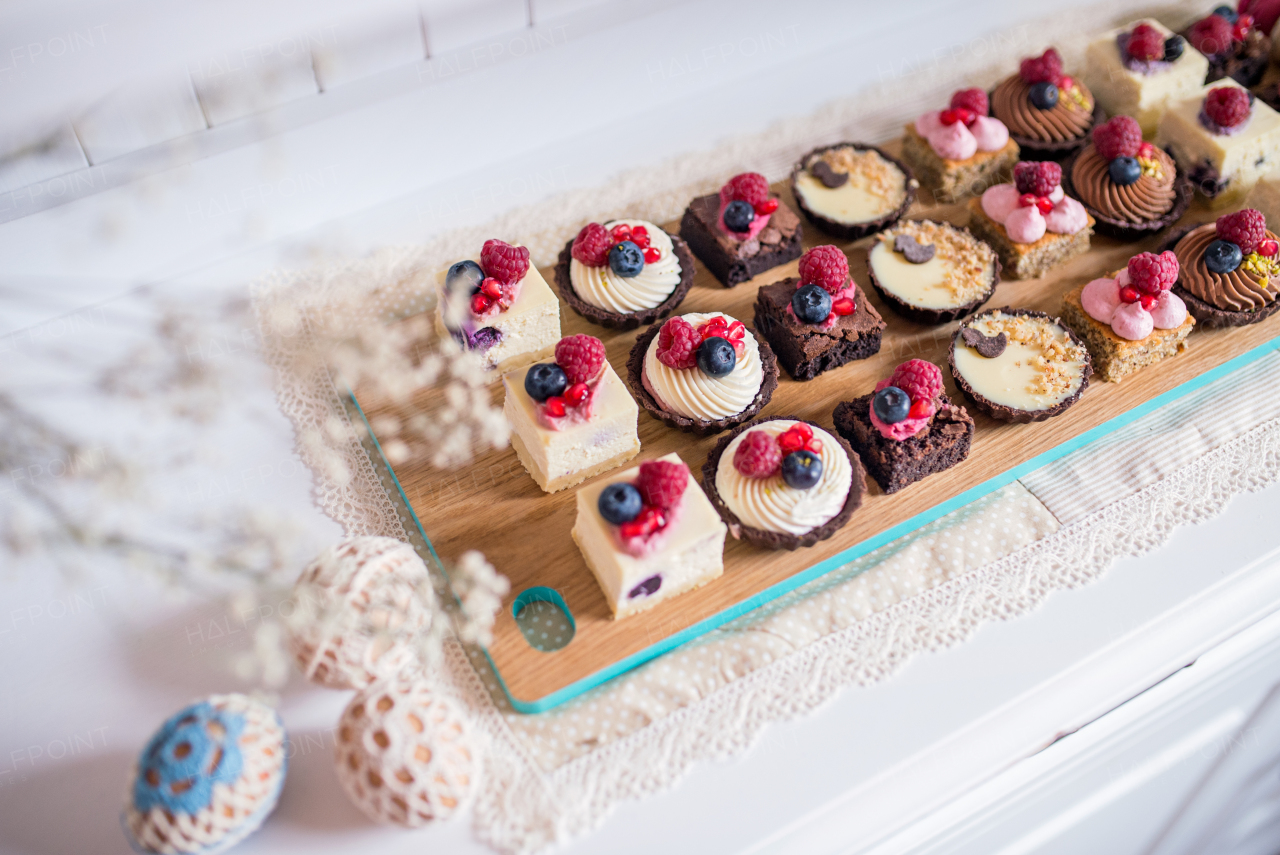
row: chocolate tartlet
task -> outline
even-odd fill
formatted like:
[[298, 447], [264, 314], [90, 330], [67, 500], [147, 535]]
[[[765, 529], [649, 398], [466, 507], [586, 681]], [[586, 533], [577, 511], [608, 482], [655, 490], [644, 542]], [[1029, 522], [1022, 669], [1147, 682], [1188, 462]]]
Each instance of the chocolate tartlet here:
[[801, 322], [789, 309], [800, 280], [795, 276], [760, 288], [757, 293], [754, 321], [758, 333], [772, 345], [780, 363], [796, 381], [810, 380], [827, 370], [873, 355], [879, 351], [885, 322], [860, 288], [853, 283], [855, 310], [853, 314], [839, 317], [831, 329], [824, 330], [813, 324]]
[[676, 235], [668, 235], [672, 244], [672, 251], [680, 266], [680, 280], [666, 300], [652, 307], [629, 312], [613, 312], [587, 302], [574, 290], [571, 278], [572, 249], [576, 238], [567, 242], [558, 259], [554, 278], [556, 289], [563, 300], [578, 314], [590, 322], [607, 328], [623, 330], [634, 329], [644, 324], [650, 324], [668, 315], [678, 307], [690, 290], [694, 281], [695, 272], [693, 255], [685, 241]]
[[1189, 179], [1167, 152], [1151, 145], [1151, 157], [1139, 160], [1143, 173], [1133, 184], [1121, 185], [1112, 180], [1109, 170], [1110, 162], [1099, 155], [1095, 146], [1091, 143], [1065, 161], [1063, 169], [1063, 185], [1067, 193], [1080, 201], [1095, 221], [1095, 231], [1122, 240], [1137, 240], [1152, 235], [1175, 222], [1187, 211], [1195, 190]]
[[857, 452], [868, 472], [886, 494], [891, 494], [932, 474], [943, 471], [964, 460], [969, 453], [975, 428], [974, 420], [962, 406], [955, 405], [945, 393], [939, 395], [939, 408], [925, 431], [901, 441], [887, 438], [872, 424], [870, 413], [875, 394], [871, 393], [837, 405], [832, 416], [836, 430]]
[[[1204, 256], [1208, 245], [1217, 239], [1215, 222], [1186, 226], [1175, 230], [1160, 249], [1175, 252], [1179, 263], [1179, 278], [1172, 290], [1183, 301], [1198, 324], [1206, 328], [1243, 326], [1263, 321], [1279, 310], [1280, 277], [1270, 277], [1268, 285], [1260, 285], [1255, 278], [1240, 268], [1224, 274], [1214, 273], [1208, 269]], [[1267, 228], [1266, 239], [1277, 240], [1278, 235]]]
[[[952, 338], [948, 355], [948, 366], [958, 389], [977, 410], [995, 419], [1017, 423], [1037, 422], [1059, 415], [1078, 400], [1089, 382], [1092, 364], [1088, 350], [1076, 333], [1058, 319], [1040, 311], [1003, 307], [984, 311], [961, 324]], [[971, 379], [964, 374], [965, 367], [988, 370], [978, 359], [994, 362], [1003, 358], [1006, 364], [1000, 367], [1004, 374], [1032, 374], [1030, 378], [1002, 377], [1000, 383], [1023, 381], [1024, 389], [1014, 389], [1007, 385], [997, 391], [991, 383], [978, 381], [977, 369]], [[974, 335], [965, 331], [972, 330], [981, 336], [972, 347], [964, 341]], [[1020, 397], [1039, 406], [1027, 407]], [[958, 347], [964, 354], [958, 361]], [[997, 341], [1001, 335], [1006, 336], [1003, 343]], [[1000, 396], [1004, 401], [992, 400]]]
[[754, 277], [760, 273], [795, 259], [802, 254], [802, 228], [799, 216], [780, 200], [766, 227], [754, 238], [742, 241], [721, 227], [721, 204], [719, 194], [710, 194], [693, 200], [683, 214], [679, 234], [693, 252], [725, 287], [733, 287]]
[[[832, 536], [849, 521], [854, 511], [860, 507], [866, 491], [866, 473], [858, 455], [843, 438], [828, 432], [814, 422], [784, 417], [769, 417], [737, 426], [731, 433], [720, 438], [709, 454], [702, 468], [702, 483], [704, 491], [734, 537], [761, 548], [792, 550], [813, 545]], [[834, 517], [802, 534], [766, 530], [747, 525], [726, 505], [725, 499], [717, 488], [717, 473], [722, 463], [730, 466], [734, 465], [732, 459], [722, 461], [726, 450], [737, 437], [768, 422], [779, 420], [794, 421], [822, 431], [845, 455], [852, 471], [849, 489], [843, 505]]]
[[791, 174], [791, 189], [798, 206], [807, 218], [823, 232], [847, 241], [857, 240], [895, 223], [906, 213], [915, 198], [919, 185], [909, 167], [880, 149], [863, 143], [845, 142], [819, 148], [808, 153], [798, 161]]
[[[868, 272], [872, 287], [894, 311], [918, 323], [929, 324], [945, 323], [972, 313], [990, 299], [1000, 281], [1001, 263], [995, 249], [974, 236], [967, 228], [926, 220], [903, 220], [878, 235], [878, 241], [868, 253]], [[894, 281], [900, 274], [903, 281]]]
[[[1006, 125], [1013, 140], [1019, 144], [1022, 160], [1059, 160], [1083, 146], [1093, 125], [1105, 118], [1105, 113], [1084, 83], [1061, 73], [1061, 60], [1056, 51], [1051, 48], [1040, 57], [1023, 60], [1020, 71], [999, 83], [989, 94], [991, 114]], [[1043, 95], [1045, 87], [1051, 90], [1051, 98]]]

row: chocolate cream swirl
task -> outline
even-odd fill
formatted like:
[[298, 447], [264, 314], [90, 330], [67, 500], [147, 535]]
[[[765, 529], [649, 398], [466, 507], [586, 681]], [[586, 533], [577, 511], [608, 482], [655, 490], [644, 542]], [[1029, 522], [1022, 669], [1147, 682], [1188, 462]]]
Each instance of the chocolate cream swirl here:
[[991, 113], [1003, 122], [1014, 136], [1042, 142], [1067, 142], [1078, 139], [1088, 131], [1093, 122], [1094, 98], [1085, 85], [1076, 79], [1075, 83], [1084, 97], [1085, 104], [1083, 108], [1062, 92], [1057, 104], [1049, 110], [1042, 110], [1031, 104], [1030, 87], [1016, 73], [999, 84], [991, 96]]
[[1175, 188], [1176, 168], [1171, 158], [1162, 150], [1156, 148], [1152, 158], [1159, 165], [1160, 177], [1143, 174], [1135, 183], [1125, 186], [1116, 184], [1110, 177], [1109, 162], [1100, 156], [1093, 145], [1089, 143], [1081, 152], [1072, 168], [1071, 179], [1077, 197], [1085, 204], [1109, 218], [1132, 223], [1146, 223], [1159, 219], [1171, 210], [1176, 200]]
[[[1256, 310], [1270, 305], [1276, 298], [1276, 289], [1280, 284], [1280, 277], [1272, 277], [1260, 283], [1257, 277], [1240, 267], [1226, 274], [1215, 274], [1207, 268], [1204, 258], [1205, 250], [1217, 238], [1216, 223], [1208, 223], [1193, 230], [1180, 240], [1174, 250], [1178, 259], [1181, 273], [1179, 283], [1192, 295], [1223, 310], [1236, 311]], [[1278, 236], [1268, 229], [1265, 237], [1275, 240]]]

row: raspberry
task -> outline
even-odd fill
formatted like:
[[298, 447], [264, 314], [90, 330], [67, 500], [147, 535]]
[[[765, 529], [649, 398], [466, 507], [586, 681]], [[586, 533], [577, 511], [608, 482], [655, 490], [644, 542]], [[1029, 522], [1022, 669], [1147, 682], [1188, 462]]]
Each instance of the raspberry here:
[[1126, 49], [1130, 57], [1139, 60], [1150, 61], [1163, 59], [1165, 53], [1164, 36], [1157, 30], [1146, 23], [1137, 25], [1131, 34]]
[[689, 475], [688, 467], [682, 462], [656, 460], [642, 463], [639, 468], [635, 485], [646, 505], [666, 511], [675, 506], [679, 501], [687, 486]]
[[769, 185], [764, 176], [758, 173], [742, 173], [730, 179], [720, 190], [721, 205], [725, 205], [733, 201], [744, 201], [753, 206], [761, 205], [768, 199], [769, 191]]
[[1210, 15], [1192, 25], [1188, 32], [1188, 41], [1199, 51], [1207, 56], [1210, 56], [1224, 52], [1232, 47], [1232, 24], [1219, 15]]
[[745, 477], [760, 479], [771, 477], [780, 471], [782, 452], [776, 439], [762, 430], [752, 430], [745, 435], [735, 452], [733, 462], [735, 469]]
[[555, 347], [555, 362], [564, 372], [570, 384], [585, 383], [595, 378], [601, 370], [605, 362], [605, 348], [601, 340], [590, 335], [578, 334], [562, 338]]
[[486, 241], [482, 249], [480, 263], [486, 275], [497, 279], [504, 284], [511, 285], [523, 279], [529, 268], [529, 250], [525, 247], [515, 247], [497, 239], [491, 239]]
[[1019, 193], [1026, 194], [1028, 193], [1038, 197], [1046, 197], [1053, 193], [1054, 189], [1061, 183], [1062, 173], [1060, 164], [1050, 161], [1024, 161], [1016, 164], [1014, 171], [1015, 184]]
[[837, 294], [845, 287], [849, 274], [848, 261], [844, 254], [836, 247], [829, 244], [812, 248], [802, 256], [799, 262], [799, 270], [801, 285], [810, 284], [817, 284], [833, 296]]
[[571, 251], [572, 256], [587, 267], [602, 267], [608, 264], [608, 255], [613, 243], [612, 239], [608, 231], [600, 223], [590, 223], [583, 227], [574, 240]]
[[910, 396], [913, 402], [931, 401], [942, 392], [942, 372], [935, 364], [919, 359], [912, 359], [896, 367], [890, 378], [889, 384], [903, 390]]
[[1170, 290], [1178, 278], [1180, 268], [1176, 255], [1171, 251], [1166, 250], [1159, 255], [1160, 271], [1159, 284], [1162, 291]]
[[1264, 217], [1257, 209], [1245, 209], [1219, 217], [1216, 224], [1216, 232], [1219, 239], [1237, 244], [1245, 256], [1255, 251], [1266, 237], [1266, 222]]
[[702, 341], [702, 336], [689, 322], [680, 317], [673, 317], [664, 323], [659, 332], [658, 341], [657, 359], [668, 367], [679, 370], [692, 369], [697, 365], [697, 350]]
[[1029, 85], [1041, 82], [1057, 83], [1062, 76], [1062, 59], [1055, 49], [1049, 48], [1039, 57], [1026, 58], [1021, 61], [1019, 74], [1023, 81]]
[[1142, 293], [1157, 294], [1161, 291], [1161, 281], [1164, 274], [1164, 266], [1160, 258], [1151, 252], [1144, 252], [1129, 259], [1127, 266], [1131, 287]]
[[1211, 121], [1223, 128], [1230, 128], [1241, 124], [1248, 119], [1251, 109], [1251, 101], [1249, 93], [1244, 89], [1234, 86], [1222, 86], [1209, 91], [1205, 98], [1203, 108], [1205, 113]]
[[1092, 140], [1098, 155], [1107, 162], [1117, 157], [1136, 157], [1143, 143], [1141, 128], [1134, 118], [1124, 115], [1118, 115], [1106, 122], [1095, 126], [1092, 132]]
[[987, 116], [989, 112], [989, 105], [987, 93], [982, 88], [972, 88], [957, 91], [952, 95], [949, 106], [953, 109], [968, 109], [977, 116]]

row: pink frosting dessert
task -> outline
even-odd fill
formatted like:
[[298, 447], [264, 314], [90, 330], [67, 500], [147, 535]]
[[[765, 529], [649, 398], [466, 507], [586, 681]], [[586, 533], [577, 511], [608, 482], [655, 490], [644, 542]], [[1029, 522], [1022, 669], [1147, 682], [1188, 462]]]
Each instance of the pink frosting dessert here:
[[1118, 337], [1131, 341], [1140, 341], [1157, 329], [1173, 329], [1182, 325], [1188, 313], [1184, 302], [1169, 290], [1177, 279], [1178, 267], [1176, 257], [1169, 251], [1159, 256], [1146, 252], [1129, 260], [1129, 266], [1114, 278], [1099, 278], [1087, 283], [1081, 294], [1081, 304], [1087, 314], [1101, 323], [1108, 324]]
[[1023, 204], [1029, 194], [1021, 194], [1013, 183], [996, 185], [986, 190], [981, 199], [982, 208], [988, 217], [1004, 226], [1011, 240], [1017, 243], [1033, 243], [1048, 232], [1059, 234], [1075, 234], [1088, 225], [1088, 215], [1081, 203], [1065, 195], [1060, 185], [1055, 186], [1052, 193], [1042, 198], [1050, 202], [1051, 206], [1046, 214], [1037, 204]]
[[1007, 127], [997, 118], [986, 116], [977, 116], [968, 124], [962, 121], [954, 121], [949, 124], [943, 121], [943, 115], [953, 111], [931, 111], [920, 116], [915, 123], [916, 131], [925, 138], [938, 156], [950, 160], [966, 160], [980, 151], [987, 152], [998, 151], [1008, 143], [1009, 135]]

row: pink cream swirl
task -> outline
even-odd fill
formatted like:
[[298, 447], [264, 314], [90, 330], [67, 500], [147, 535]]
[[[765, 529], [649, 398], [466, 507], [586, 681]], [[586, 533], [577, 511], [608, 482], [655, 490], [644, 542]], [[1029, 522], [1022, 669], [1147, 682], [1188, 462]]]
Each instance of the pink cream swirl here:
[[[876, 414], [873, 405], [869, 412], [871, 422], [885, 438], [901, 442], [917, 434], [927, 428], [937, 409], [936, 402], [930, 401], [930, 413], [926, 416], [910, 417], [894, 424], [885, 423]], [[886, 378], [876, 383], [875, 392], [877, 393], [890, 385], [890, 379]]]

